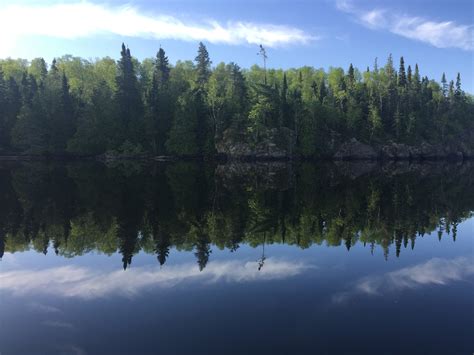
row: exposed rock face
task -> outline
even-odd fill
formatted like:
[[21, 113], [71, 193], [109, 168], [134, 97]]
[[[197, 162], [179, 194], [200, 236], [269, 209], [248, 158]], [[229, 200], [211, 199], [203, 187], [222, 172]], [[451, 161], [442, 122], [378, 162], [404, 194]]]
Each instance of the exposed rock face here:
[[233, 161], [225, 164], [217, 165], [215, 173], [216, 179], [225, 187], [231, 189], [237, 185], [243, 186], [260, 187], [275, 189], [280, 190], [285, 190], [291, 187], [294, 179], [293, 166], [290, 162], [274, 161], [268, 162], [245, 162]]
[[378, 155], [374, 148], [369, 145], [359, 142], [357, 139], [353, 138], [349, 141], [341, 145], [338, 150], [334, 155], [334, 159], [341, 160], [358, 160], [356, 159], [365, 160], [374, 160], [378, 158]]
[[385, 145], [381, 147], [380, 152], [380, 156], [382, 159], [393, 160], [408, 160], [410, 157], [410, 147], [409, 147], [404, 144], [394, 143], [390, 143], [392, 144]]
[[275, 158], [289, 158], [293, 156], [295, 147], [296, 140], [295, 136], [294, 131], [289, 129], [285, 127], [278, 129], [270, 129], [265, 131], [261, 136], [260, 142], [256, 145], [255, 150], [255, 154], [256, 158], [266, 158], [270, 159]]
[[434, 146], [426, 142], [422, 142], [420, 146], [411, 146], [409, 147], [411, 159], [416, 160], [423, 160], [421, 159], [432, 160], [446, 158], [446, 154], [443, 148], [438, 146]]
[[[474, 133], [467, 132], [458, 139], [454, 140], [449, 144], [431, 144], [424, 141], [414, 145], [392, 142], [374, 146], [361, 142], [354, 138], [342, 143], [340, 139], [334, 140], [334, 144], [326, 146], [328, 152], [321, 152], [321, 156], [338, 160], [377, 160], [394, 161], [411, 160], [415, 161], [428, 160], [461, 160], [474, 158], [474, 144], [470, 143], [474, 141]], [[229, 129], [224, 132], [222, 138], [217, 141], [216, 146], [218, 153], [232, 160], [281, 160], [297, 158], [296, 150], [296, 137], [295, 132], [287, 128], [274, 128], [260, 131], [258, 142], [252, 142], [248, 135]]]
[[223, 154], [232, 159], [252, 159], [252, 158], [265, 160], [292, 158], [293, 157], [296, 140], [294, 131], [284, 127], [279, 129], [274, 128], [265, 130], [260, 133], [258, 143], [249, 142], [243, 134], [231, 129], [224, 130], [223, 137], [216, 144], [216, 148], [219, 154]]
[[216, 142], [216, 149], [219, 154], [223, 154], [230, 157], [239, 157], [248, 156], [252, 154], [252, 150], [249, 144], [246, 140], [246, 136], [243, 134], [232, 129], [228, 129], [223, 132], [223, 137]]
[[400, 143], [390, 143], [375, 147], [362, 143], [353, 138], [348, 142], [342, 144], [332, 158], [339, 160], [371, 160], [378, 159], [390, 161], [403, 160], [412, 160], [416, 161], [427, 160], [460, 160], [473, 158], [473, 149], [467, 144], [463, 142], [446, 145], [435, 145], [424, 142], [416, 146], [412, 146]]

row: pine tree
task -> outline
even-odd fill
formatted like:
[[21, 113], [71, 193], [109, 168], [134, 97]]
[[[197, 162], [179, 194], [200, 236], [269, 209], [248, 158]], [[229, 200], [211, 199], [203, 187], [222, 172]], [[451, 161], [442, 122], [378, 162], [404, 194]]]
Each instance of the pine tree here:
[[407, 71], [407, 80], [409, 85], [411, 85], [412, 81], [412, 70], [410, 65], [409, 64]]
[[48, 137], [53, 133], [48, 124], [51, 117], [45, 114], [45, 99], [36, 88], [32, 87], [31, 100], [24, 100], [12, 130], [11, 137], [13, 146], [20, 151], [30, 153], [39, 154], [47, 152], [49, 143]]
[[166, 145], [167, 151], [173, 154], [180, 155], [195, 155], [200, 154], [197, 139], [197, 133], [196, 135], [198, 121], [196, 108], [195, 105], [195, 97], [191, 91], [188, 91], [179, 97], [176, 108], [172, 127]]
[[146, 120], [146, 131], [150, 141], [151, 148], [154, 154], [159, 154], [161, 155], [166, 153], [165, 144], [172, 122], [172, 105], [171, 98], [169, 94], [169, 83], [170, 69], [168, 59], [164, 50], [160, 47], [158, 51], [153, 73], [152, 86], [148, 96], [148, 110]]
[[373, 70], [375, 74], [378, 74], [378, 58], [376, 57], [374, 61], [374, 66]]
[[156, 77], [156, 79], [162, 88], [164, 86], [168, 83], [170, 74], [170, 70], [168, 57], [166, 55], [164, 50], [160, 47], [159, 52], [158, 50], [157, 56], [154, 74]]
[[389, 82], [394, 80], [395, 78], [395, 70], [394, 68], [392, 54], [389, 54], [386, 65], [385, 64], [385, 69]]
[[211, 73], [211, 69], [210, 67], [211, 63], [208, 52], [204, 44], [200, 42], [198, 50], [198, 54], [195, 59], [196, 63], [196, 89], [193, 94], [194, 98], [194, 105], [197, 115], [196, 136], [198, 148], [198, 153], [201, 155], [208, 155], [213, 153], [214, 149], [215, 126], [211, 127], [209, 114], [206, 105], [206, 87]]
[[0, 68], [0, 151], [8, 149], [10, 137], [10, 132], [9, 134], [7, 126], [8, 124], [6, 118], [6, 112], [7, 90], [2, 69]]
[[132, 59], [129, 48], [122, 44], [121, 57], [118, 63], [117, 74], [116, 79], [117, 91], [115, 96], [116, 102], [118, 120], [116, 129], [117, 133], [116, 142], [118, 148], [128, 140], [130, 143], [138, 145], [143, 136], [143, 105], [138, 85], [138, 81], [136, 76]]
[[455, 91], [454, 93], [455, 97], [460, 98], [462, 96], [461, 81], [460, 73], [458, 73], [456, 79], [455, 87]]
[[454, 87], [454, 82], [452, 79], [449, 84], [448, 95], [448, 96], [451, 100], [454, 99], [454, 92], [455, 94]]
[[281, 121], [281, 125], [285, 127], [292, 128], [293, 126], [290, 115], [290, 108], [288, 102], [288, 86], [286, 73], [284, 73], [280, 98], [280, 109]]
[[354, 87], [353, 86], [355, 82], [355, 78], [354, 69], [352, 63], [351, 63], [348, 70], [348, 79], [350, 87]]
[[114, 104], [112, 91], [105, 81], [103, 80], [94, 88], [90, 100], [81, 111], [78, 118], [77, 129], [73, 137], [68, 143], [68, 151], [84, 154], [99, 154], [103, 153], [109, 149], [115, 148], [113, 145], [114, 132], [115, 127], [113, 122], [117, 120], [114, 114]]
[[420, 75], [419, 71], [418, 64], [415, 65], [415, 70], [413, 78], [414, 87], [416, 91], [419, 91], [420, 89]]
[[442, 93], [444, 97], [447, 97], [448, 91], [448, 86], [446, 78], [444, 71], [441, 79], [442, 87]]
[[210, 61], [209, 54], [207, 50], [205, 45], [200, 41], [198, 50], [198, 54], [195, 59], [196, 63], [196, 71], [197, 75], [196, 80], [197, 86], [203, 90], [210, 76], [211, 72], [210, 67], [212, 62]]
[[3, 105], [0, 109], [0, 130], [1, 128], [0, 137], [1, 137], [0, 148], [1, 150], [2, 144], [5, 150], [10, 150], [12, 146], [11, 138], [12, 130], [15, 124], [22, 105], [22, 99], [20, 89], [17, 83], [13, 77], [9, 77], [8, 81], [2, 80], [3, 89], [0, 89], [3, 93], [3, 100]]
[[400, 59], [400, 64], [398, 76], [398, 85], [402, 87], [405, 87], [407, 82], [406, 79], [405, 68], [403, 55]]

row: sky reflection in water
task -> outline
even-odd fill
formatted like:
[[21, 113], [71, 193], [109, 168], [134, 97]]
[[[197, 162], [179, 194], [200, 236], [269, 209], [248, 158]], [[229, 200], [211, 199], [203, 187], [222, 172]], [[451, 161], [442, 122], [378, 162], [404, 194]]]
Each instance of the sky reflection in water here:
[[[111, 206], [107, 211], [97, 204], [85, 205], [81, 197], [98, 187], [97, 181], [67, 196], [78, 211], [53, 213], [67, 195], [59, 190], [70, 184], [81, 186], [79, 175], [70, 166], [68, 175], [47, 172], [40, 185], [49, 201], [49, 214], [35, 209], [43, 199], [31, 186], [32, 180], [23, 180], [24, 170], [9, 170], [9, 190], [3, 185], [3, 197], [15, 192], [21, 207], [15, 228], [10, 210], [0, 209], [1, 230], [7, 230], [0, 272], [1, 323], [0, 352], [7, 354], [181, 354], [321, 353], [452, 354], [472, 352], [474, 282], [473, 250], [474, 220], [471, 216], [472, 175], [453, 177], [453, 186], [447, 178], [424, 177], [410, 181], [405, 174], [389, 178], [372, 174], [348, 179], [343, 175], [331, 194], [314, 191], [314, 181], [324, 181], [324, 176], [316, 173], [300, 195], [294, 186], [301, 188], [303, 172], [299, 169], [296, 182], [276, 188], [271, 181], [264, 181], [261, 190], [231, 201], [236, 207], [220, 201], [221, 216], [209, 218], [207, 203], [216, 203], [206, 195], [200, 204], [189, 200], [193, 194], [179, 195], [183, 188], [170, 192], [162, 191], [158, 199], [174, 200], [172, 212], [150, 208], [164, 216], [157, 224], [170, 234], [165, 263], [159, 251], [164, 239], [153, 236], [153, 222], [140, 224], [123, 218], [125, 210], [108, 202], [113, 195], [104, 194], [105, 185], [101, 185], [102, 205]], [[238, 211], [245, 211], [244, 235], [217, 247], [221, 237], [231, 238], [230, 222]], [[134, 176], [122, 180], [120, 175], [112, 175], [114, 181], [129, 181], [122, 199], [130, 202], [131, 194], [142, 196]], [[209, 189], [227, 196], [232, 187], [240, 189], [233, 176]], [[435, 205], [424, 205], [422, 185], [439, 186], [445, 194], [427, 198]], [[287, 197], [297, 198], [303, 209], [291, 202], [293, 209], [287, 213], [278, 206], [278, 199]], [[323, 219], [322, 230], [313, 229], [314, 236], [307, 237], [303, 232], [309, 225], [317, 226], [317, 219], [308, 224], [304, 221], [315, 215]], [[28, 219], [33, 222], [43, 219], [36, 236], [25, 234]], [[72, 229], [66, 239], [57, 231], [63, 220], [71, 220]], [[131, 241], [132, 224], [152, 234], [149, 240], [142, 232]], [[106, 248], [103, 241], [94, 239], [101, 228], [109, 234]], [[206, 240], [200, 233], [211, 233], [211, 221], [218, 224], [217, 232]], [[406, 198], [397, 202], [397, 194], [409, 190], [412, 201]], [[27, 235], [32, 238], [30, 251], [21, 243]], [[56, 180], [55, 188], [44, 189], [51, 176]], [[145, 197], [140, 197], [135, 206], [150, 206]], [[195, 171], [186, 171], [181, 177], [196, 178]], [[45, 250], [40, 242], [46, 235], [48, 243]], [[410, 234], [423, 228], [424, 236]], [[371, 212], [377, 202], [375, 220]], [[150, 220], [149, 213], [144, 211], [144, 220]], [[10, 207], [15, 205], [14, 199], [9, 197]], [[84, 215], [92, 216], [85, 224]], [[282, 239], [282, 225], [287, 229]], [[126, 271], [121, 267], [126, 259]], [[436, 335], [442, 329], [443, 337]]]

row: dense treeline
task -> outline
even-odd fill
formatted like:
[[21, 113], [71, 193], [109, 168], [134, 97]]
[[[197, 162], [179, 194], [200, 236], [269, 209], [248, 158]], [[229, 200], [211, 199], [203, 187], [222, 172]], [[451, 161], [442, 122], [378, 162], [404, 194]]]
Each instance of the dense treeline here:
[[257, 144], [269, 129], [281, 130], [295, 137], [295, 153], [307, 156], [322, 155], [334, 141], [343, 141], [353, 137], [371, 144], [390, 141], [417, 144], [423, 141], [441, 143], [462, 139], [463, 132], [474, 130], [473, 98], [462, 91], [460, 74], [449, 82], [443, 73], [440, 84], [421, 75], [418, 65], [406, 67], [402, 56], [397, 70], [391, 56], [383, 67], [379, 68], [376, 60], [371, 70], [360, 72], [351, 65], [346, 72], [341, 68], [330, 68], [328, 72], [310, 67], [285, 70], [265, 70], [258, 66], [243, 71], [238, 65], [221, 63], [213, 67], [206, 48], [201, 42], [194, 62], [186, 61], [171, 66], [164, 50], [160, 48], [155, 58], [139, 61], [132, 57], [130, 50], [123, 45], [120, 60], [105, 58], [92, 61], [66, 55], [54, 61], [49, 67], [41, 57], [31, 61], [6, 59], [0, 61], [0, 153], [19, 152], [33, 154], [61, 154], [65, 153], [96, 154], [111, 152], [132, 154], [145, 152], [156, 155], [213, 155], [224, 136], [233, 136], [252, 144]]
[[133, 256], [141, 250], [156, 254], [158, 261], [164, 264], [172, 247], [194, 252], [200, 268], [204, 268], [214, 247], [236, 251], [241, 243], [255, 246], [271, 243], [284, 243], [304, 248], [317, 244], [350, 248], [357, 243], [363, 243], [372, 249], [381, 247], [386, 257], [390, 255], [399, 256], [402, 247], [414, 247], [416, 238], [436, 230], [439, 239], [446, 232], [456, 239], [457, 224], [472, 215], [474, 199], [473, 169], [469, 165], [425, 167], [394, 175], [395, 170], [381, 171], [352, 180], [332, 166], [318, 166], [307, 164], [297, 167], [248, 166], [249, 170], [235, 175], [232, 167], [222, 166], [216, 168], [188, 162], [181, 162], [176, 164], [140, 167], [129, 163], [111, 168], [94, 164], [73, 164], [69, 165], [27, 164], [12, 168], [0, 167], [0, 253], [33, 249], [46, 253], [52, 249], [59, 255], [71, 257], [96, 250], [106, 254], [121, 253], [124, 268], [131, 264]]

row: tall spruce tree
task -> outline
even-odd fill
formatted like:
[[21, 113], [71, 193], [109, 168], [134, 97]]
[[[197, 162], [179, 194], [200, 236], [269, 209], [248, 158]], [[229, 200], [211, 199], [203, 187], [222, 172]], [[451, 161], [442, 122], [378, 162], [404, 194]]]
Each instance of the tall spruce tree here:
[[199, 155], [209, 155], [214, 153], [214, 137], [216, 136], [215, 127], [210, 122], [210, 117], [206, 103], [206, 88], [211, 72], [211, 61], [209, 57], [209, 54], [204, 44], [201, 41], [199, 44], [198, 53], [195, 59], [196, 65], [196, 88], [194, 91], [194, 104], [197, 116], [196, 137]]
[[400, 63], [398, 75], [398, 85], [401, 87], [405, 87], [407, 83], [405, 69], [404, 60], [403, 55], [400, 59]]
[[203, 89], [208, 81], [211, 73], [211, 69], [210, 67], [212, 62], [211, 61], [206, 46], [200, 41], [198, 49], [198, 53], [195, 59], [196, 65], [196, 83], [199, 88]]
[[354, 83], [355, 83], [355, 79], [354, 68], [352, 64], [353, 63], [351, 63], [348, 70], [348, 76], [349, 86], [352, 87], [353, 87]]
[[291, 122], [290, 106], [288, 102], [288, 86], [286, 73], [284, 73], [283, 78], [282, 87], [280, 97], [280, 115], [281, 117], [280, 122], [282, 126], [289, 128], [293, 128], [293, 122]]
[[457, 98], [460, 98], [462, 96], [461, 81], [460, 73], [457, 73], [456, 81], [455, 86], [455, 91], [454, 93]]
[[118, 63], [116, 81], [117, 90], [115, 96], [117, 110], [116, 147], [119, 148], [127, 141], [132, 144], [138, 146], [142, 140], [143, 134], [143, 105], [140, 91], [132, 57], [129, 49], [122, 43], [121, 57]]
[[7, 127], [8, 123], [6, 117], [7, 91], [6, 84], [4, 79], [4, 75], [2, 70], [0, 66], [0, 152], [9, 148], [10, 134]]
[[173, 112], [169, 86], [170, 69], [169, 62], [164, 50], [160, 47], [156, 57], [156, 61], [153, 72], [152, 85], [148, 97], [148, 110], [146, 120], [146, 132], [149, 137], [152, 153], [161, 155], [166, 153], [165, 145], [172, 123], [172, 118]]
[[444, 97], [447, 97], [448, 91], [448, 84], [446, 78], [445, 73], [443, 72], [441, 80], [442, 88], [442, 93]]

